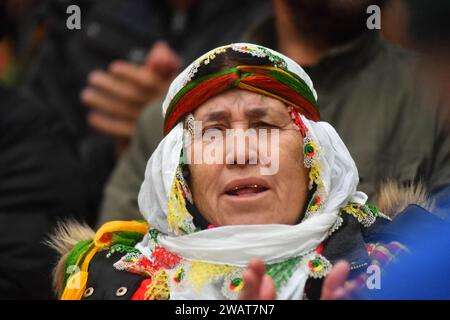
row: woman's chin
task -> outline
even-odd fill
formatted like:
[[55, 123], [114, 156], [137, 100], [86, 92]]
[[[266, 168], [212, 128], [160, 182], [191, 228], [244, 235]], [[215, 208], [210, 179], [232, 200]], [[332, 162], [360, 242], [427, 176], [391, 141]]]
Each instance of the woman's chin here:
[[272, 219], [267, 219], [264, 214], [266, 211], [271, 218], [273, 214], [270, 209], [276, 200], [274, 199], [273, 194], [270, 190], [266, 190], [266, 191], [254, 194], [247, 194], [238, 196], [226, 195], [220, 196], [218, 210], [228, 216], [226, 220], [227, 224], [231, 224], [235, 225], [240, 224], [259, 224], [272, 223], [267, 221]]
[[271, 224], [285, 224], [278, 219], [270, 212], [265, 213], [260, 211], [256, 212], [252, 212], [246, 211], [248, 212], [238, 212], [234, 214], [228, 216], [224, 218], [224, 223], [220, 226], [233, 225], [250, 225]]

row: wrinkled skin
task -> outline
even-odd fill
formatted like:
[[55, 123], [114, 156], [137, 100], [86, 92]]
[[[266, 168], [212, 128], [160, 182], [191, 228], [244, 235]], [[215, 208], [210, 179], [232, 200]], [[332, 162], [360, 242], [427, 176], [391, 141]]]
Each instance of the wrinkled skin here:
[[[270, 160], [279, 162], [278, 169], [275, 174], [267, 175], [261, 175], [261, 160], [253, 164], [248, 163], [250, 157], [249, 142], [240, 151], [235, 147], [234, 159], [238, 157], [239, 152], [245, 152], [245, 163], [241, 164], [235, 162], [226, 164], [224, 160], [232, 154], [226, 152], [225, 143], [222, 143], [224, 158], [223, 164], [190, 164], [191, 177], [190, 186], [192, 191], [195, 205], [210, 224], [217, 226], [243, 224], [297, 224], [305, 207], [308, 194], [308, 184], [307, 171], [304, 166], [302, 153], [303, 141], [300, 133], [292, 122], [286, 105], [275, 99], [243, 90], [233, 89], [212, 98], [195, 110], [194, 117], [196, 121], [202, 121], [204, 136], [208, 134], [225, 134], [225, 129], [232, 129], [279, 130], [279, 143], [268, 147], [272, 153], [277, 147], [278, 155]], [[237, 196], [225, 193], [231, 186], [242, 185], [263, 185], [268, 189], [263, 192], [248, 193]], [[195, 137], [191, 150], [212, 143]]]

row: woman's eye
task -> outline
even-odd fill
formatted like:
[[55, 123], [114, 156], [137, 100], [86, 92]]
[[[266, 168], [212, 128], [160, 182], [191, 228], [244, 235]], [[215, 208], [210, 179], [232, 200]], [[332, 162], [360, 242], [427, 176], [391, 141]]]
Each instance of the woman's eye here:
[[260, 123], [255, 124], [255, 128], [260, 129], [271, 129], [278, 128], [278, 126], [271, 124], [263, 122], [258, 122]]
[[214, 127], [210, 127], [204, 128], [203, 133], [204, 137], [206, 135], [212, 136], [210, 135], [216, 135], [223, 134], [226, 130], [226, 128], [222, 126], [212, 126]]

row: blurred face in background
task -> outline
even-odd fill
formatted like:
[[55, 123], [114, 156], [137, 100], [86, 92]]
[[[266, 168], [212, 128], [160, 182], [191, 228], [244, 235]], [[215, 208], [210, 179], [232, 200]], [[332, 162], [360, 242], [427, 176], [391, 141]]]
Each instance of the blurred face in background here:
[[381, 5], [383, 1], [379, 0], [374, 1], [368, 0], [274, 0], [277, 1], [282, 1], [288, 6], [289, 10], [292, 14], [292, 20], [299, 34], [305, 37], [309, 37], [319, 45], [322, 44], [328, 47], [342, 45], [354, 39], [363, 33], [368, 30], [366, 26], [366, 20], [368, 16], [366, 12], [367, 7], [372, 4]]

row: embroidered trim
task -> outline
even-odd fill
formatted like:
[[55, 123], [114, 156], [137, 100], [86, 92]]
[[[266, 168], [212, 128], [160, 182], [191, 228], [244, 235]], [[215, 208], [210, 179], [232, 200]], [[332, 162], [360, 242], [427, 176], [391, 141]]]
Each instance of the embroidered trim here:
[[190, 69], [186, 78], [183, 82], [182, 86], [184, 87], [188, 82], [190, 82], [195, 75], [198, 71], [198, 69], [202, 64], [206, 65], [210, 63], [217, 55], [225, 52], [226, 50], [226, 46], [222, 47], [220, 47], [211, 52], [207, 55], [203, 56], [197, 60], [193, 63], [191, 69]]
[[292, 257], [282, 262], [269, 265], [266, 268], [266, 274], [270, 276], [273, 280], [277, 291], [278, 292], [284, 284], [286, 284], [293, 274], [295, 269], [301, 260], [301, 257]]
[[153, 251], [151, 255], [151, 258], [154, 264], [158, 269], [162, 268], [167, 269], [171, 269], [178, 265], [181, 261], [181, 257], [173, 253], [162, 247], [158, 246], [156, 246]]
[[230, 48], [235, 51], [244, 53], [249, 54], [256, 57], [263, 58], [267, 57], [273, 64], [274, 66], [282, 69], [287, 70], [287, 64], [285, 60], [281, 57], [271, 52], [265, 48], [257, 46], [251, 46], [247, 45], [243, 46], [234, 44], [233, 45], [220, 47], [211, 52], [207, 55], [203, 56], [194, 62], [185, 79], [182, 84], [183, 87], [192, 80], [195, 75], [202, 64], [207, 65], [220, 54], [226, 52], [227, 49]]
[[145, 300], [170, 300], [170, 292], [168, 284], [169, 275], [166, 270], [158, 270], [154, 275], [151, 282], [148, 286], [146, 291], [144, 295]]
[[253, 56], [262, 58], [267, 57], [274, 65], [276, 67], [284, 69], [287, 69], [287, 65], [284, 59], [279, 56], [274, 54], [265, 48], [257, 46], [251, 46], [247, 45], [243, 46], [235, 44], [231, 46], [232, 50], [239, 52], [250, 54]]
[[335, 232], [341, 227], [343, 223], [343, 219], [341, 215], [339, 214], [336, 221], [333, 225], [328, 232], [328, 236], [330, 236]]
[[215, 264], [199, 261], [191, 261], [184, 263], [186, 271], [186, 275], [185, 279], [186, 283], [192, 287], [194, 291], [199, 292], [202, 286], [207, 282], [217, 282], [222, 279], [227, 275], [237, 273], [238, 267], [226, 265], [221, 265]]
[[139, 250], [131, 246], [120, 244], [116, 244], [111, 246], [106, 255], [107, 258], [110, 258], [111, 255], [115, 253], [140, 253]]
[[158, 236], [160, 233], [157, 229], [153, 228], [151, 228], [148, 232], [149, 235], [151, 240], [152, 240], [154, 244], [157, 244], [158, 242]]
[[244, 285], [243, 276], [242, 277], [243, 272], [243, 268], [239, 268], [236, 272], [227, 274], [225, 275], [222, 287], [222, 292], [223, 296], [230, 300], [235, 300], [238, 298], [241, 291]]
[[185, 271], [184, 268], [179, 268], [175, 273], [173, 277], [174, 278], [172, 278], [175, 283], [180, 283], [183, 279], [185, 275]]
[[341, 207], [341, 211], [351, 215], [357, 219], [359, 223], [360, 223], [366, 228], [371, 226], [376, 220], [379, 217], [389, 220], [392, 219], [385, 215], [377, 208], [371, 204], [364, 204], [364, 205], [357, 203], [350, 202], [342, 208]]
[[196, 228], [193, 222], [193, 218], [186, 208], [186, 204], [185, 199], [188, 199], [188, 201], [192, 201], [188, 185], [184, 179], [180, 166], [177, 166], [176, 173], [172, 185], [168, 201], [168, 216], [167, 214], [168, 230], [170, 232], [174, 232], [175, 235], [179, 235], [192, 233], [196, 231]]
[[309, 171], [308, 175], [309, 177], [309, 190], [313, 189], [314, 185], [316, 185], [317, 189], [309, 202], [306, 210], [304, 219], [308, 218], [322, 208], [326, 199], [323, 182], [321, 176], [321, 167], [319, 158], [321, 151], [317, 144], [310, 134], [308, 129], [302, 120], [300, 114], [292, 106], [288, 106], [288, 110], [295, 125], [302, 135], [303, 137], [303, 149], [304, 165]]
[[117, 270], [126, 271], [133, 273], [138, 274], [145, 277], [152, 277], [159, 268], [159, 266], [155, 266], [155, 264], [142, 254], [138, 253], [128, 253], [113, 265]]
[[190, 136], [190, 137], [194, 137], [195, 121], [195, 119], [192, 113], [188, 113], [185, 118], [184, 127], [184, 128]]
[[[138, 296], [143, 299], [165, 299], [170, 297], [170, 290], [177, 290], [182, 286], [189, 285], [194, 291], [199, 292], [206, 283], [215, 284], [221, 284], [221, 291], [224, 297], [228, 299], [237, 299], [244, 285], [243, 277], [242, 275], [245, 268], [227, 265], [214, 264], [200, 261], [188, 261], [162, 247], [155, 245], [150, 257], [134, 252], [128, 253], [115, 263], [114, 267], [119, 270], [123, 270], [141, 275], [152, 279], [151, 283], [146, 284]], [[326, 259], [320, 255], [322, 246], [319, 246], [317, 249], [304, 255], [290, 258], [282, 262], [266, 265], [266, 274], [270, 276], [274, 281], [277, 292], [289, 281], [296, 269], [302, 261], [308, 266], [314, 266], [307, 273], [313, 277], [321, 277], [327, 274], [330, 265]], [[305, 261], [302, 259], [309, 259]]]
[[320, 254], [316, 252], [314, 252], [304, 258], [305, 266], [306, 264], [310, 277], [317, 279], [325, 277], [331, 270], [332, 266], [330, 262], [323, 256]]

